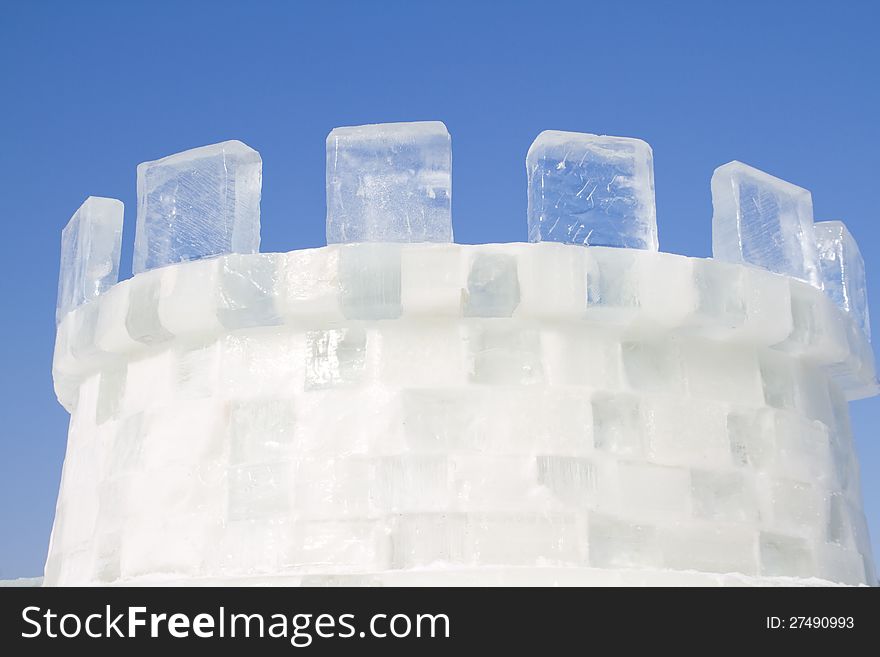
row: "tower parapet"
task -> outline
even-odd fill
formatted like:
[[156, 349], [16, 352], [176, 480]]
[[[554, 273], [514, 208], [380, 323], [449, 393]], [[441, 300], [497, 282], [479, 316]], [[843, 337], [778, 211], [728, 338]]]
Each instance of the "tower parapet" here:
[[[158, 194], [165, 209], [151, 215], [148, 244], [187, 244], [186, 249], [153, 249], [164, 261], [74, 307], [60, 306], [53, 375], [59, 400], [71, 413], [70, 434], [46, 571], [47, 584], [186, 582], [428, 584], [475, 583], [875, 583], [846, 401], [878, 394], [856, 243], [839, 225], [812, 224], [812, 214], [794, 213], [804, 232], [777, 254], [814, 251], [815, 278], [800, 257], [751, 259], [760, 232], [750, 223], [734, 261], [692, 258], [657, 252], [650, 150], [643, 142], [570, 135], [564, 138], [584, 147], [574, 158], [545, 149], [546, 132], [529, 152], [530, 220], [537, 243], [454, 245], [448, 211], [448, 146], [437, 123], [404, 139], [417, 156], [400, 159], [399, 128], [354, 130], [354, 143], [330, 137], [331, 153], [379, 140], [382, 155], [357, 153], [328, 168], [328, 232], [338, 244], [280, 254], [254, 252], [254, 171], [259, 159], [248, 152], [245, 212], [228, 198], [230, 179], [210, 175], [211, 185], [139, 185], [139, 205]], [[607, 174], [607, 144], [631, 146], [629, 172]], [[753, 198], [792, 191], [781, 182], [754, 173]], [[770, 226], [789, 225], [789, 206], [781, 201], [759, 216]], [[188, 181], [202, 167], [186, 158], [171, 173]], [[715, 228], [743, 220], [716, 203]], [[600, 181], [591, 193], [578, 194], [569, 176]], [[249, 239], [241, 243], [225, 229], [247, 219]], [[360, 165], [381, 185], [357, 184]], [[407, 168], [412, 162], [430, 162], [428, 173]], [[570, 168], [563, 180], [548, 183], [561, 166]], [[592, 229], [607, 245], [581, 238]]]

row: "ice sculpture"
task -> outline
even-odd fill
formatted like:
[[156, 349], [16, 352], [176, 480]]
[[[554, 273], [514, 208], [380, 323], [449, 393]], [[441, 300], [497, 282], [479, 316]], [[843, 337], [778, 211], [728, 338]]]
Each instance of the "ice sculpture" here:
[[[760, 268], [656, 252], [648, 243], [654, 230], [620, 208], [644, 207], [646, 187], [627, 187], [612, 175], [592, 193], [616, 219], [594, 229], [622, 243], [641, 230], [641, 248], [575, 248], [551, 239], [542, 243], [465, 245], [425, 242], [425, 222], [415, 232], [376, 208], [386, 201], [398, 209], [425, 205], [422, 152], [411, 171], [391, 157], [396, 151], [384, 137], [354, 157], [341, 136], [339, 156], [353, 176], [375, 175], [389, 183], [386, 193], [329, 206], [328, 224], [345, 230], [344, 240], [371, 240], [275, 254], [231, 254], [144, 271], [65, 315], [58, 327], [53, 373], [59, 401], [71, 412], [70, 433], [45, 576], [46, 584], [216, 583], [343, 584], [711, 584], [876, 583], [846, 401], [878, 394], [875, 363], [867, 338], [819, 288]], [[570, 211], [579, 191], [564, 177], [553, 181]], [[547, 175], [575, 165], [564, 154], [543, 161]]]
[[819, 276], [813, 230], [812, 198], [809, 191], [737, 161], [733, 161], [716, 169], [711, 182], [713, 208], [712, 231], [713, 256], [720, 260], [755, 265], [777, 273], [795, 277], [817, 286], [821, 285]]
[[259, 251], [260, 234], [261, 159], [258, 152], [241, 142], [233, 140], [193, 149], [139, 165], [137, 169], [138, 203], [133, 272], [137, 273], [175, 263], [228, 253], [255, 253]]
[[335, 128], [327, 137], [326, 181], [327, 187], [327, 242], [331, 244], [350, 242], [451, 242], [453, 238], [451, 215], [451, 145], [450, 136], [444, 124], [438, 121], [394, 123]]
[[652, 151], [648, 144], [638, 139], [603, 136], [575, 132], [545, 131], [538, 136], [529, 149], [526, 161], [528, 181], [528, 226], [530, 242], [552, 241], [590, 246], [606, 246], [658, 250], [655, 206]]
[[100, 197], [88, 197], [62, 231], [61, 258], [56, 315], [56, 322], [60, 321], [65, 314], [80, 305], [95, 298], [115, 284], [118, 280], [124, 209], [122, 201]]
[[870, 321], [868, 307], [864, 262], [856, 241], [841, 221], [826, 221], [814, 223], [817, 253], [823, 288], [839, 307], [851, 314], [858, 325], [870, 340]]

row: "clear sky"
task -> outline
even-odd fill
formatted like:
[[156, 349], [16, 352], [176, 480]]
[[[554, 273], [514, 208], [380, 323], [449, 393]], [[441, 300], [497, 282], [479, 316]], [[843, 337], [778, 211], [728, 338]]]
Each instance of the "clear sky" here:
[[[454, 138], [453, 212], [456, 241], [470, 243], [526, 240], [525, 152], [537, 133], [548, 128], [640, 137], [653, 145], [660, 250], [696, 256], [711, 255], [709, 177], [716, 166], [736, 158], [812, 190], [816, 220], [843, 219], [857, 238], [866, 262], [874, 316], [880, 318], [880, 207], [876, 201], [880, 134], [880, 42], [877, 38], [878, 3], [804, 2], [525, 2], [165, 2], [57, 2], [0, 0], [0, 170], [2, 253], [0, 336], [0, 578], [40, 574], [45, 559], [66, 438], [68, 416], [54, 398], [51, 373], [60, 230], [88, 194], [122, 198], [126, 208], [121, 275], [129, 277], [134, 230], [136, 164], [189, 148], [236, 138], [259, 150], [263, 157], [262, 251], [285, 251], [324, 244], [324, 139], [333, 126], [427, 119], [443, 119]], [[865, 502], [877, 555], [880, 551], [880, 398], [850, 404], [862, 467]]]

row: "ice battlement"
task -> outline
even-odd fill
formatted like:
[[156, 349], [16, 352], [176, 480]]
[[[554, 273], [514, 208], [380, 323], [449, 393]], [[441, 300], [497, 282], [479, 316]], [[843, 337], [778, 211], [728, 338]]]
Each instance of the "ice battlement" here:
[[[336, 128], [327, 137], [327, 243], [451, 243], [453, 239], [451, 208], [451, 139], [444, 125], [437, 121]], [[642, 140], [546, 130], [532, 143], [527, 155], [529, 241], [658, 251], [652, 149]], [[226, 141], [138, 165], [138, 206], [133, 268], [134, 274], [176, 263], [232, 253], [251, 254], [259, 252], [262, 163], [258, 153], [239, 141]], [[717, 260], [751, 265], [806, 281], [827, 293], [870, 336], [864, 266], [858, 246], [841, 221], [814, 223], [810, 192], [735, 161], [718, 168], [712, 177], [713, 217], [713, 255]], [[123, 214], [121, 201], [90, 196], [63, 230], [57, 318], [103, 293], [118, 280]]]
[[441, 122], [336, 128], [327, 139], [327, 247], [259, 254], [260, 155], [240, 142], [225, 142], [140, 165], [133, 278], [117, 282], [123, 208], [117, 200], [90, 198], [64, 230], [53, 374], [58, 398], [71, 414], [68, 445], [46, 570], [47, 584], [212, 583], [351, 584], [781, 583], [876, 583], [846, 401], [878, 394], [861, 255], [842, 222], [813, 223], [810, 192], [736, 162], [721, 167], [713, 175], [713, 259], [659, 253], [651, 148], [641, 140], [552, 131], [540, 134], [526, 155], [529, 243], [461, 245], [452, 242], [450, 137]]

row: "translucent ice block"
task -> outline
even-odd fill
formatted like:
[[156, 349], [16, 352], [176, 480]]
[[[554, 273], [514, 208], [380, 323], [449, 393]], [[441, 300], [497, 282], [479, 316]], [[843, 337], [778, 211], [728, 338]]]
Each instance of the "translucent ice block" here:
[[140, 164], [137, 169], [137, 185], [138, 205], [133, 267], [135, 273], [179, 262], [228, 253], [255, 253], [259, 250], [260, 230], [261, 160], [258, 152], [239, 141], [227, 141], [175, 154], [155, 161]]
[[79, 208], [62, 231], [61, 259], [56, 316], [56, 321], [60, 321], [65, 314], [85, 302], [98, 296], [118, 281], [118, 277], [124, 209], [122, 202], [115, 199], [90, 196]]
[[467, 295], [464, 308], [464, 315], [474, 317], [510, 317], [519, 304], [520, 298], [520, 289], [517, 272], [517, 262], [513, 256], [505, 254], [477, 254], [473, 259], [467, 281]]
[[652, 151], [648, 144], [638, 139], [602, 136], [575, 132], [543, 131], [530, 147], [526, 160], [528, 183], [528, 218], [529, 238], [530, 242], [553, 241], [591, 246], [606, 246], [658, 250], [654, 189]]
[[408, 123], [395, 123], [335, 128], [327, 137], [326, 183], [327, 187], [327, 243], [368, 242], [452, 242], [451, 203], [451, 137], [442, 121]]
[[725, 261], [751, 264], [777, 273], [794, 277], [818, 286], [819, 278], [813, 232], [813, 216], [811, 195], [809, 191], [737, 161], [733, 161], [716, 169], [712, 177], [711, 186], [713, 206], [712, 235], [714, 257]]
[[867, 296], [864, 262], [856, 242], [844, 224], [839, 221], [826, 221], [814, 224], [818, 260], [824, 290], [842, 309], [850, 313], [856, 322], [870, 339], [870, 323]]

